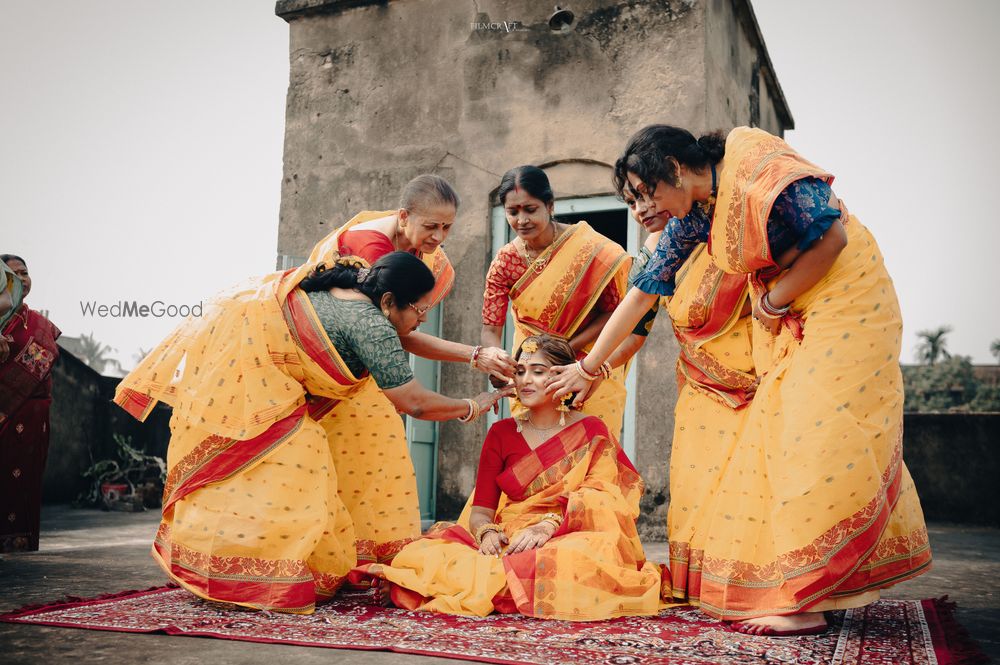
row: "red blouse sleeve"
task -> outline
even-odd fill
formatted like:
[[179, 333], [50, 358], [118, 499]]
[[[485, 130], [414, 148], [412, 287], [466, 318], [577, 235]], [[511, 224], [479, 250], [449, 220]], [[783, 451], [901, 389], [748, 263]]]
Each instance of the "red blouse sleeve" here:
[[523, 260], [511, 243], [501, 248], [491, 263], [486, 279], [482, 315], [483, 324], [501, 327], [505, 324], [509, 299], [509, 292], [511, 288], [524, 273], [526, 267]]
[[370, 230], [360, 230], [356, 231], [347, 231], [340, 236], [338, 243], [340, 251], [343, 256], [351, 255], [360, 257], [371, 264], [383, 256], [394, 251], [394, 247], [391, 240], [384, 234], [378, 231]]
[[497, 432], [497, 425], [493, 425], [489, 431], [484, 442], [478, 467], [474, 498], [472, 505], [495, 510], [498, 506], [501, 490], [497, 483], [497, 479], [504, 467], [503, 455], [500, 446], [502, 439]]
[[617, 288], [613, 279], [604, 289], [599, 297], [596, 309], [602, 312], [613, 312], [620, 303], [621, 299], [621, 294]]

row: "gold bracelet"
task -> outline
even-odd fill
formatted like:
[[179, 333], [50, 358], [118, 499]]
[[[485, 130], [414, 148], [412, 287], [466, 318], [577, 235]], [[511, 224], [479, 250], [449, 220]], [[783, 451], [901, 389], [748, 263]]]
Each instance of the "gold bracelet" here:
[[561, 526], [563, 521], [563, 517], [559, 514], [550, 512], [543, 515], [541, 517], [536, 524], [547, 521], [555, 525], [557, 531]]
[[582, 361], [578, 361], [575, 363], [575, 367], [580, 376], [589, 382], [595, 381], [601, 374], [591, 374], [582, 366]]
[[482, 545], [482, 540], [487, 532], [493, 532], [498, 534], [502, 533], [503, 529], [499, 524], [493, 523], [485, 523], [479, 527], [474, 535], [474, 539], [477, 545]]
[[464, 416], [457, 417], [458, 422], [467, 423], [477, 420], [481, 414], [481, 408], [477, 402], [470, 398], [465, 398], [464, 400], [469, 406], [469, 412]]

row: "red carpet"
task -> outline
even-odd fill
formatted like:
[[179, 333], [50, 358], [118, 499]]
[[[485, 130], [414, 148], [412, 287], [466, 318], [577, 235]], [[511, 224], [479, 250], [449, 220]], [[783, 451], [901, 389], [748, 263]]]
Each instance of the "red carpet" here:
[[493, 615], [484, 619], [456, 617], [372, 606], [365, 595], [346, 595], [320, 607], [314, 615], [306, 616], [232, 610], [201, 601], [183, 589], [164, 587], [87, 600], [74, 599], [0, 615], [0, 621], [128, 632], [145, 632], [321, 647], [392, 651], [497, 663], [536, 663], [540, 665], [575, 665], [580, 663], [706, 665], [769, 663], [869, 665], [956, 665], [984, 661], [982, 654], [972, 645], [952, 617], [952, 605], [944, 601], [881, 601], [863, 609], [834, 613], [835, 623], [825, 635], [782, 639], [746, 636], [733, 632], [690, 607], [672, 608], [653, 618], [624, 618], [590, 624], [530, 619], [514, 615]]

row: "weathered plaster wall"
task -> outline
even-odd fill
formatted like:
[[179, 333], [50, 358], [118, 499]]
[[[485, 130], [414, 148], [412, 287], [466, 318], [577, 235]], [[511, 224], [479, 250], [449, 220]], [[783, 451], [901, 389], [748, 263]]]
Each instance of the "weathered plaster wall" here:
[[740, 125], [757, 126], [780, 136], [784, 130], [792, 128], [792, 120], [762, 41], [750, 4], [742, 0], [708, 0], [705, 4], [707, 15], [706, 25], [705, 130], [727, 129]]
[[[609, 193], [610, 167], [630, 133], [651, 122], [668, 122], [696, 130], [731, 127], [747, 119], [736, 111], [709, 116], [706, 80], [721, 77], [729, 96], [747, 95], [749, 77], [709, 59], [706, 20], [712, 20], [705, 3], [697, 0], [576, 0], [570, 5], [577, 18], [571, 30], [554, 34], [546, 25], [552, 6], [530, 0], [458, 2], [447, 0], [366, 3], [295, 0], [278, 3], [277, 12], [290, 21], [290, 84], [287, 103], [285, 158], [278, 254], [290, 257], [306, 256], [313, 243], [361, 209], [392, 209], [404, 182], [420, 172], [435, 172], [451, 180], [463, 198], [459, 219], [445, 246], [459, 274], [455, 289], [444, 303], [444, 337], [469, 343], [478, 341], [483, 285], [491, 251], [489, 217], [492, 195], [504, 170], [521, 163], [548, 164], [557, 196]], [[649, 486], [643, 507], [643, 530], [663, 536], [667, 490], [667, 467], [673, 424], [675, 344], [665, 321], [660, 322], [637, 363], [639, 378], [637, 463]], [[437, 505], [439, 519], [456, 515], [472, 486], [484, 425], [442, 424]], [[443, 367], [442, 384], [451, 395], [470, 395], [482, 387], [481, 376], [456, 363]], [[473, 24], [502, 23], [497, 29], [476, 29]]]

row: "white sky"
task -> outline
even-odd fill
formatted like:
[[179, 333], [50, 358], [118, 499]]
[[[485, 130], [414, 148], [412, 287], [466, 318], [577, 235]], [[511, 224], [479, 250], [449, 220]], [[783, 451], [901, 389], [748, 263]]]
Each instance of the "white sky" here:
[[[139, 347], [149, 349], [173, 327], [177, 319], [104, 319], [82, 316], [79, 301], [192, 303], [250, 275], [271, 271], [275, 261], [288, 62], [288, 25], [273, 14], [274, 0], [48, 0], [36, 3], [3, 0], [0, 27], [0, 128], [0, 250], [25, 256], [35, 281], [28, 303], [45, 310], [68, 336], [91, 332], [118, 350], [117, 357], [129, 368]], [[896, 0], [756, 0], [753, 4], [773, 62], [798, 127], [785, 138], [806, 157], [837, 174], [836, 191], [879, 239], [901, 298], [906, 325], [902, 360], [912, 362], [917, 330], [952, 324], [949, 350], [989, 363], [989, 341], [1000, 337], [1000, 313], [995, 292], [1000, 283], [1000, 230], [989, 199], [1000, 143], [993, 119], [999, 107], [1000, 2], [961, 0], [947, 4]]]

